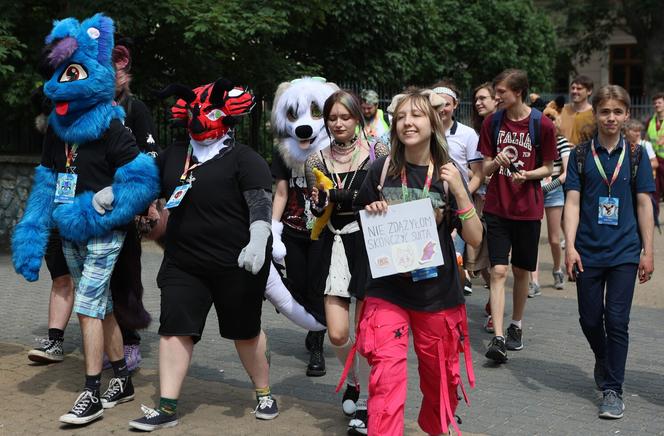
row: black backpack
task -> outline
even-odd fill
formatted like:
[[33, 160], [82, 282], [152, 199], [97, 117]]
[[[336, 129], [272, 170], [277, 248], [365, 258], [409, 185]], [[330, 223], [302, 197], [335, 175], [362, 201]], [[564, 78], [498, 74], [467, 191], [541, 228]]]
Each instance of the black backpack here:
[[[542, 158], [540, 149], [541, 143], [541, 128], [542, 112], [532, 107], [529, 122], [529, 133], [531, 144], [535, 149], [536, 153], [536, 169], [542, 165]], [[492, 144], [497, 147], [498, 137], [505, 112], [504, 108], [494, 113], [491, 122]]]

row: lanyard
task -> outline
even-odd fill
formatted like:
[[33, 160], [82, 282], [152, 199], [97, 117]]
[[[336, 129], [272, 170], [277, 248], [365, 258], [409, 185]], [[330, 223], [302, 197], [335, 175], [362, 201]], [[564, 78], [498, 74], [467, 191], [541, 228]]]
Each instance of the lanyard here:
[[[425, 182], [423, 189], [421, 198], [425, 198], [428, 196], [430, 187], [432, 182], [433, 170], [434, 166], [432, 161], [430, 161], [428, 167], [427, 174]], [[407, 178], [405, 164], [401, 172], [402, 197], [404, 202], [410, 201], [410, 196], [407, 185]]]
[[622, 164], [624, 160], [626, 147], [623, 141], [623, 145], [622, 150], [617, 163], [610, 182], [608, 180], [602, 164], [599, 159], [595, 148], [594, 139], [591, 144], [591, 148], [594, 160], [597, 167], [598, 171], [603, 179], [608, 188], [608, 194], [611, 198], [611, 187], [617, 178]]
[[197, 163], [190, 167], [191, 155], [192, 157], [193, 152], [193, 148], [191, 144], [191, 142], [188, 147], [187, 155], [186, 158], [183, 172], [181, 176], [180, 177], [180, 183], [184, 183], [186, 179], [188, 173], [199, 166], [203, 164]]
[[73, 162], [75, 158], [77, 149], [78, 148], [78, 144], [73, 144], [70, 149], [69, 144], [65, 143], [66, 168], [66, 172], [69, 173], [70, 171], [71, 165]]

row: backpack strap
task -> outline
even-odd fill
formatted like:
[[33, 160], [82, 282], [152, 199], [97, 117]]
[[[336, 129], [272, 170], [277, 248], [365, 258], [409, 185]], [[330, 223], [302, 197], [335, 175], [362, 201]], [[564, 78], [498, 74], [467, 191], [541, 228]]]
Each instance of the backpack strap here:
[[588, 147], [593, 145], [591, 142], [584, 142], [576, 147], [576, 152], [577, 170], [579, 178], [580, 186], [580, 198], [582, 202], [585, 177], [584, 171], [586, 158], [589, 150]]
[[543, 161], [541, 153], [541, 130], [542, 112], [535, 108], [531, 108], [531, 112], [529, 122], [529, 133], [531, 144], [535, 149], [536, 159], [536, 168], [539, 168], [542, 164]]
[[384, 183], [386, 178], [389, 166], [390, 161], [391, 159], [389, 155], [388, 155], [385, 160], [383, 165], [379, 182], [377, 189], [379, 193], [379, 195], [384, 201], [383, 191], [382, 193]]
[[499, 110], [493, 114], [490, 127], [492, 134], [492, 144], [495, 150], [497, 150], [497, 144], [501, 125], [505, 110]]

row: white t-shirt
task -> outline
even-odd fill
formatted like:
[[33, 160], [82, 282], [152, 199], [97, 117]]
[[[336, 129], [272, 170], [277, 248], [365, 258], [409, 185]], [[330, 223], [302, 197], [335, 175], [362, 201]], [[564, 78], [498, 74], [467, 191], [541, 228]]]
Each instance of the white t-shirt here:
[[479, 138], [475, 130], [455, 120], [450, 129], [445, 133], [448, 144], [448, 149], [450, 157], [457, 163], [462, 176], [467, 184], [469, 181], [469, 164], [483, 161], [483, 157], [478, 149], [478, 144]]
[[641, 145], [641, 147], [645, 148], [647, 153], [648, 159], [651, 160], [655, 158], [656, 156], [651, 142], [642, 139], [639, 144]]

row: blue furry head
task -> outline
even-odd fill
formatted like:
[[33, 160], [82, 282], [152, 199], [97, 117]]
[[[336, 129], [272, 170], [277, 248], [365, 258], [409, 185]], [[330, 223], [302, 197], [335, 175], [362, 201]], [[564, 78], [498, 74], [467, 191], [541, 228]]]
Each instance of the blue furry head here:
[[54, 74], [44, 86], [44, 93], [56, 105], [48, 121], [59, 137], [68, 142], [82, 143], [99, 138], [108, 127], [112, 119], [125, 117], [122, 109], [113, 102], [115, 91], [115, 72], [111, 56], [114, 43], [113, 37], [114, 29], [113, 21], [102, 14], [97, 14], [79, 23], [74, 17], [54, 22], [54, 26], [45, 43], [49, 44], [48, 62], [55, 70]]

